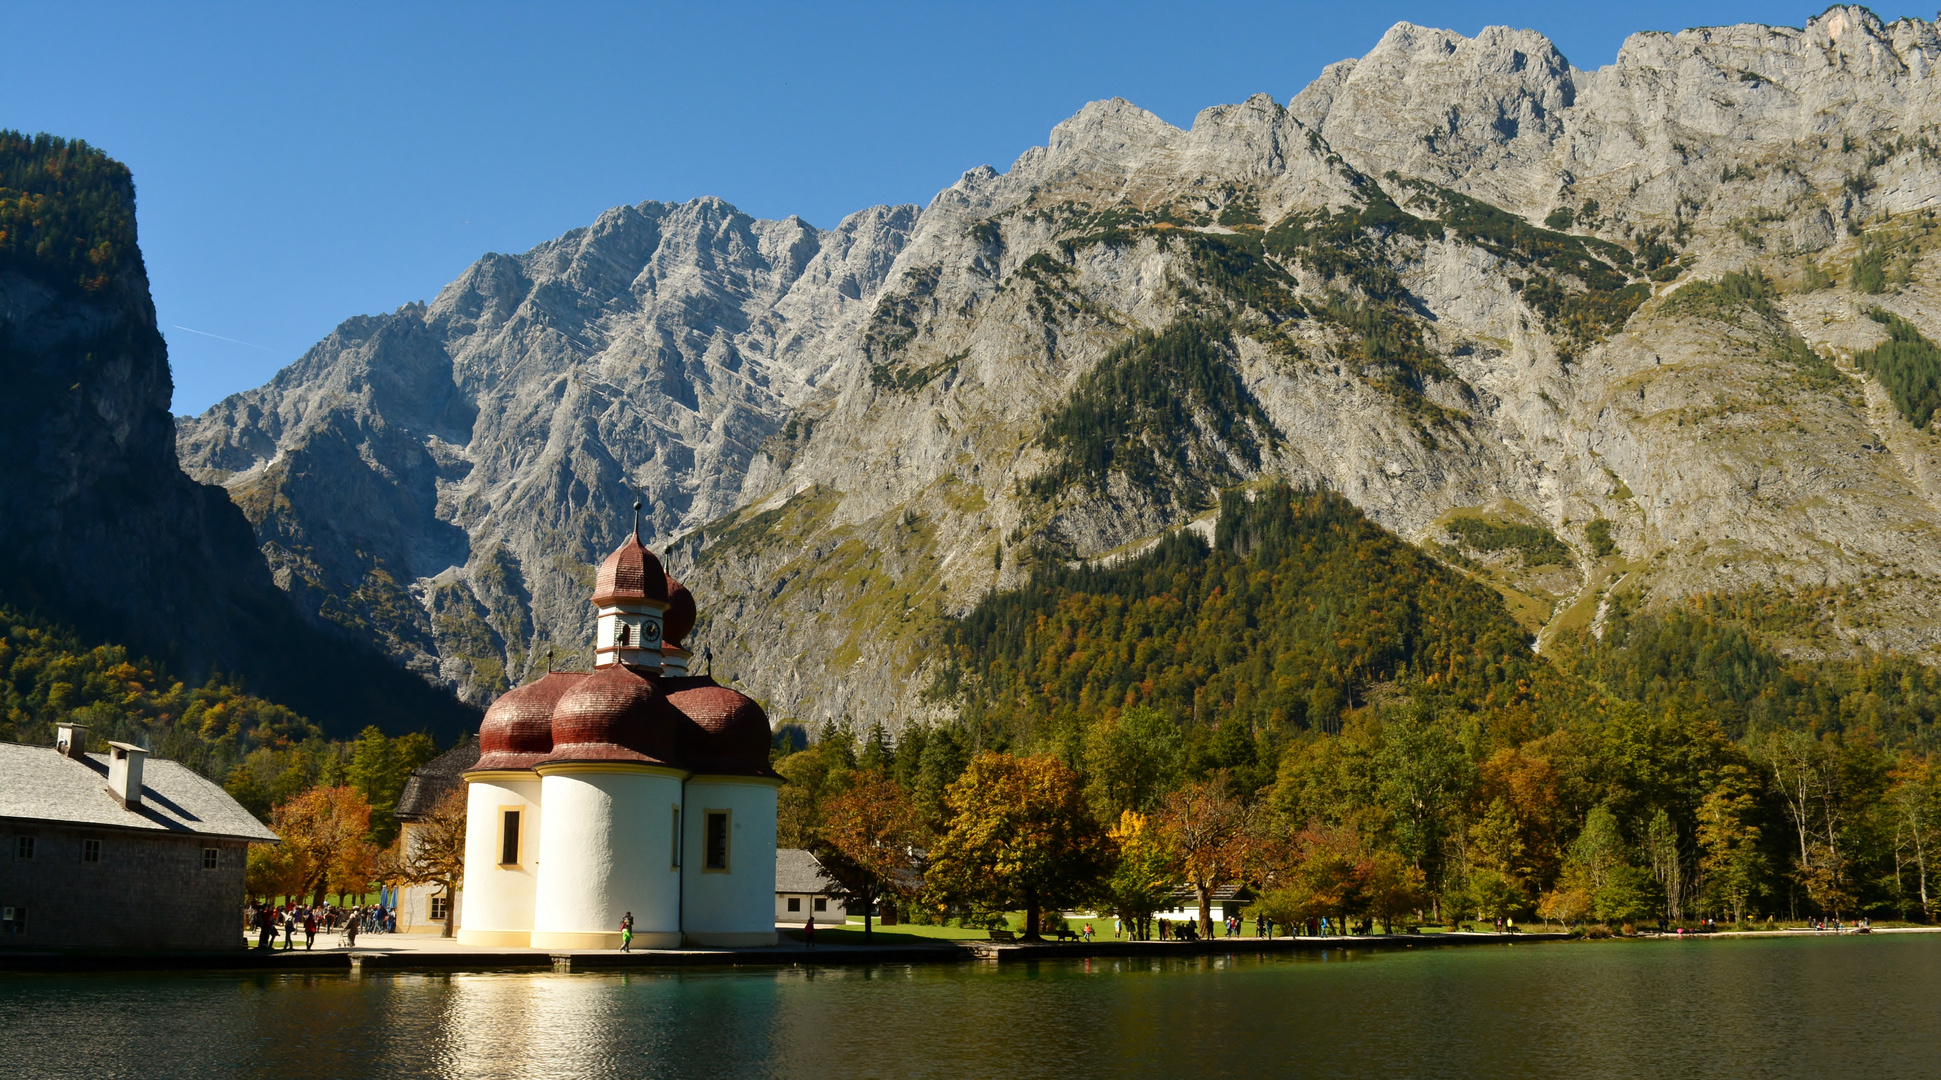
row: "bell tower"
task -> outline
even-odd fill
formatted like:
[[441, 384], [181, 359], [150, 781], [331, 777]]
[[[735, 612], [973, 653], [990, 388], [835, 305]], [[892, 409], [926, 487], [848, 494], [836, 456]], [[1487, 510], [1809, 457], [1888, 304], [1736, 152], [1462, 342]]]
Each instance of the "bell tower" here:
[[640, 502], [634, 502], [635, 516], [633, 534], [604, 561], [599, 570], [592, 602], [597, 613], [595, 668], [624, 664], [651, 674], [661, 674], [665, 614], [669, 606], [664, 569], [657, 557], [641, 543], [639, 535]]

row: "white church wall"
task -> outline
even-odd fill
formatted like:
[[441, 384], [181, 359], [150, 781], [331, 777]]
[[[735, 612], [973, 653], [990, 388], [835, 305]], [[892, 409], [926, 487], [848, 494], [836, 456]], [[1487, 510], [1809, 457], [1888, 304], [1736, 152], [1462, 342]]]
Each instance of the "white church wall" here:
[[649, 767], [588, 763], [584, 765], [542, 766], [541, 801], [545, 809], [539, 839], [545, 863], [536, 894], [531, 945], [537, 948], [584, 949], [617, 948], [620, 944], [619, 922], [626, 911], [635, 914], [635, 946], [643, 948], [675, 947], [680, 943], [679, 874], [673, 855], [673, 810], [682, 803], [679, 772]]
[[[779, 782], [757, 777], [696, 776], [687, 782], [682, 914], [686, 939], [689, 944], [720, 947], [770, 945], [776, 943], [774, 898], [777, 797]], [[709, 812], [728, 814], [728, 847], [725, 867], [710, 868], [707, 833]]]
[[[479, 773], [468, 777], [466, 852], [466, 878], [456, 937], [464, 944], [500, 947], [525, 947], [530, 944], [538, 882], [538, 861], [542, 844], [541, 781], [536, 775]], [[506, 810], [519, 811], [518, 863], [504, 866]]]

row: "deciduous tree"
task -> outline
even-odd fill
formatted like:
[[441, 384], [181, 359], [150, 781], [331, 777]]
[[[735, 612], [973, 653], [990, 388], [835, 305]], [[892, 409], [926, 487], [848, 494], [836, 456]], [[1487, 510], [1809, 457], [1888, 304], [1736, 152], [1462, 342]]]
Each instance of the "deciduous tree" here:
[[321, 903], [327, 891], [346, 892], [354, 887], [360, 894], [373, 878], [377, 850], [369, 840], [371, 809], [360, 793], [348, 786], [306, 790], [275, 810], [270, 825], [282, 840], [275, 862], [289, 861], [277, 874], [286, 894], [311, 896], [313, 903]]
[[923, 838], [916, 813], [906, 792], [882, 771], [861, 770], [848, 789], [824, 801], [816, 851], [826, 870], [841, 888], [849, 906], [860, 906], [864, 912], [866, 941], [872, 935], [874, 906], [886, 895], [911, 896], [921, 883], [915, 850]]
[[1081, 777], [1059, 760], [1049, 756], [1022, 757], [987, 751], [976, 756], [946, 794], [952, 824], [933, 850], [927, 883], [944, 896], [1001, 909], [1021, 907], [1026, 911], [1025, 939], [1036, 940], [1043, 909], [1091, 893], [1111, 868], [1110, 842], [1084, 802]]
[[1195, 892], [1201, 936], [1211, 937], [1210, 906], [1212, 891], [1237, 880], [1249, 857], [1251, 806], [1231, 792], [1231, 778], [1223, 771], [1217, 771], [1204, 780], [1189, 785], [1166, 796], [1158, 819], [1174, 853], [1177, 872]]
[[1173, 872], [1176, 856], [1168, 836], [1152, 817], [1125, 809], [1108, 835], [1117, 850], [1115, 869], [1103, 888], [1106, 905], [1117, 914], [1131, 934], [1138, 937], [1147, 920], [1164, 906], [1174, 883]]
[[1903, 861], [1911, 862], [1916, 876], [1918, 903], [1924, 917], [1931, 916], [1933, 908], [1928, 889], [1928, 863], [1934, 840], [1935, 825], [1941, 818], [1941, 790], [1937, 790], [1934, 763], [1926, 755], [1909, 752], [1903, 754], [1892, 774], [1892, 783], [1887, 800], [1895, 824], [1896, 887], [1904, 888]]
[[1147, 812], [1153, 810], [1165, 792], [1173, 787], [1182, 764], [1184, 743], [1179, 729], [1171, 716], [1149, 705], [1126, 709], [1120, 716], [1093, 724], [1084, 737], [1084, 757], [1088, 799], [1101, 821], [1116, 822], [1124, 811]]
[[1733, 923], [1742, 922], [1748, 902], [1759, 889], [1767, 872], [1766, 857], [1760, 846], [1761, 830], [1757, 824], [1756, 781], [1748, 769], [1733, 763], [1722, 768], [1717, 786], [1705, 798], [1698, 809], [1698, 839], [1702, 852], [1700, 866], [1705, 876], [1706, 897], [1731, 912]]

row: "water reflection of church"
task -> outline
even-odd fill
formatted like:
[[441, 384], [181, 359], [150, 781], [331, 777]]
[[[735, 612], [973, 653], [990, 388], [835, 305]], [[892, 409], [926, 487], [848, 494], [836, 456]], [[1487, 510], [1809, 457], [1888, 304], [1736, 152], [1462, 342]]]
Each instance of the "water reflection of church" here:
[[633, 912], [637, 947], [773, 945], [777, 778], [768, 766], [771, 729], [762, 708], [748, 697], [687, 670], [690, 653], [680, 644], [697, 619], [693, 597], [640, 542], [637, 529], [599, 568], [592, 602], [598, 613], [594, 671], [555, 671], [506, 693], [489, 708], [480, 731], [478, 764], [464, 775], [469, 787], [464, 902], [458, 938], [467, 944], [572, 949], [618, 947], [622, 915]]

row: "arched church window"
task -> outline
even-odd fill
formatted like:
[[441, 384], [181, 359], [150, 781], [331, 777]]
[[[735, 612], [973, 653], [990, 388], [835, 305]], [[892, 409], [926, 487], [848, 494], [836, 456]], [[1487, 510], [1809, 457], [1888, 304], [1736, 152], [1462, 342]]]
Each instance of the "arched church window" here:
[[618, 634], [616, 642], [617, 646], [624, 648], [630, 646], [630, 627], [623, 623], [618, 627]]

